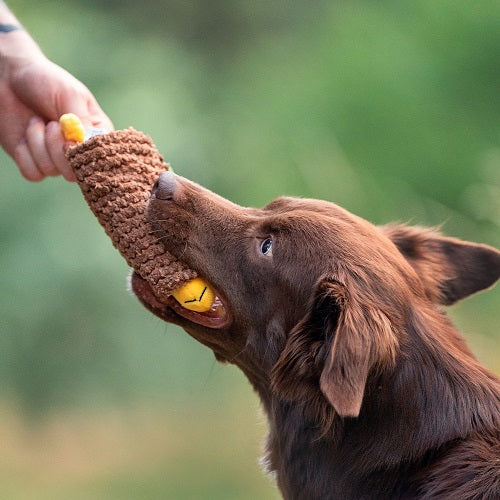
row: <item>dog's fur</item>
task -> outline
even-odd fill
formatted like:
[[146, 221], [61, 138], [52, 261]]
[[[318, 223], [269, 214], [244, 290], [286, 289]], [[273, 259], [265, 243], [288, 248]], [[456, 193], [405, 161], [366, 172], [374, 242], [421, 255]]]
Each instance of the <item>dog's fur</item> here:
[[[265, 464], [275, 475], [284, 498], [301, 500], [426, 498], [459, 499], [497, 499], [500, 491], [500, 412], [498, 380], [478, 362], [441, 308], [494, 284], [500, 273], [500, 252], [490, 247], [444, 237], [432, 230], [401, 225], [377, 227], [329, 202], [305, 199], [279, 198], [262, 209], [241, 208], [189, 181], [169, 173], [162, 175], [150, 201], [149, 217], [165, 247], [210, 281], [226, 308], [227, 316], [218, 323], [204, 320], [204, 316], [184, 311], [172, 301], [167, 305], [159, 303], [141, 277], [133, 275], [132, 288], [146, 307], [165, 320], [181, 325], [194, 338], [211, 348], [218, 360], [234, 363], [241, 368], [259, 395], [270, 423]], [[259, 246], [268, 236], [273, 238], [272, 255], [263, 255]]]

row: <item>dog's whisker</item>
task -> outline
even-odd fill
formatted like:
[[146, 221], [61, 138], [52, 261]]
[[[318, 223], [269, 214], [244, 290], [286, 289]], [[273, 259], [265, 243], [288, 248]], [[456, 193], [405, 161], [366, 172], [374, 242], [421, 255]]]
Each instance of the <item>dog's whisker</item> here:
[[188, 246], [188, 244], [189, 243], [185, 242], [184, 247], [181, 253], [179, 254], [178, 259], [181, 260], [182, 260], [182, 258], [186, 251]]

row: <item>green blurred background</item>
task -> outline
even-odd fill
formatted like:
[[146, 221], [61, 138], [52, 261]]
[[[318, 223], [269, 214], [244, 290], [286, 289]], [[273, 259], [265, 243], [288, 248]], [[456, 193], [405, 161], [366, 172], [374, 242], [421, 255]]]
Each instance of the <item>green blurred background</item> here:
[[[239, 204], [261, 206], [277, 195], [290, 194], [329, 199], [378, 224], [394, 220], [427, 225], [442, 224], [445, 233], [500, 247], [500, 3], [496, 1], [288, 1], [118, 0], [12, 1], [11, 7], [49, 56], [88, 85], [119, 129], [131, 125], [150, 134], [177, 172], [199, 182]], [[0, 263], [2, 272], [0, 330], [0, 497], [18, 499], [278, 499], [273, 482], [261, 474], [258, 459], [266, 425], [255, 396], [237, 369], [215, 364], [211, 353], [180, 330], [148, 314], [126, 290], [127, 267], [89, 211], [77, 187], [55, 178], [34, 185], [23, 180], [10, 158], [0, 152]], [[499, 288], [452, 307], [450, 313], [480, 358], [491, 369], [500, 373], [500, 356], [496, 348], [500, 292]]]

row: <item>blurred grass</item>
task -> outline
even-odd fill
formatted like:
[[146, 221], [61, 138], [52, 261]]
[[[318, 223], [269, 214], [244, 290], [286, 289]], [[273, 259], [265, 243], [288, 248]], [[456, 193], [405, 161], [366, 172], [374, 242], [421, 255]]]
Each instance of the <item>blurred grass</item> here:
[[[54, 414], [35, 425], [26, 422], [10, 408], [4, 408], [0, 422], [0, 435], [3, 444], [0, 453], [0, 493], [1, 497], [31, 500], [84, 499], [121, 499], [207, 498], [228, 499], [278, 498], [275, 488], [260, 472], [256, 457], [258, 450], [257, 442], [263, 437], [264, 424], [256, 424], [255, 415], [244, 410], [244, 392], [239, 398], [224, 401], [223, 407], [208, 405], [180, 408], [174, 411], [169, 406], [107, 411], [62, 412]], [[257, 402], [253, 401], [253, 410], [257, 413]], [[201, 441], [203, 446], [195, 445]]]
[[[241, 204], [260, 206], [281, 193], [329, 199], [378, 224], [396, 220], [426, 225], [441, 225], [447, 234], [500, 247], [500, 68], [499, 2], [476, 2], [314, 1], [309, 3], [179, 0], [42, 2], [19, 1], [12, 7], [49, 56], [90, 86], [118, 129], [131, 125], [150, 134], [176, 171]], [[76, 187], [54, 178], [35, 185], [22, 180], [11, 160], [0, 152], [1, 172], [0, 260], [2, 271], [0, 330], [1, 434], [6, 445], [0, 453], [0, 496], [7, 498], [276, 498], [275, 488], [257, 469], [258, 444], [264, 429], [257, 415], [258, 404], [242, 375], [232, 368], [215, 366], [212, 354], [181, 331], [151, 316], [124, 290], [127, 267], [89, 211]], [[498, 373], [500, 361], [497, 345], [499, 287], [452, 307], [449, 311], [482, 362]]]

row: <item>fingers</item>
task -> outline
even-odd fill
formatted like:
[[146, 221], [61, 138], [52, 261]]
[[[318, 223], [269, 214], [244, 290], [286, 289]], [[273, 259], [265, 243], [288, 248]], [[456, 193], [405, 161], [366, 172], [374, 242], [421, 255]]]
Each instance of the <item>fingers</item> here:
[[38, 117], [33, 117], [29, 122], [25, 134], [25, 139], [21, 141], [15, 149], [14, 158], [19, 167], [22, 174], [26, 179], [33, 181], [39, 181], [48, 176], [54, 176], [63, 175], [66, 180], [71, 181], [76, 181], [75, 177], [64, 155], [64, 140], [57, 122], [50, 122], [46, 125], [43, 120]]
[[45, 123], [40, 119], [35, 117], [30, 120], [25, 136], [27, 144], [33, 160], [40, 171], [44, 176], [54, 176], [58, 174], [58, 171], [53, 162], [46, 148], [45, 133]]
[[42, 173], [38, 168], [32, 157], [31, 153], [27, 144], [26, 140], [22, 139], [19, 143], [15, 148], [13, 157], [18, 166], [23, 177], [28, 180], [34, 182], [42, 181], [45, 177]]
[[52, 161], [58, 172], [57, 175], [61, 174], [68, 181], [72, 182], [76, 181], [76, 177], [65, 156], [65, 143], [61, 132], [59, 123], [52, 121], [47, 124], [45, 128], [45, 145]]

